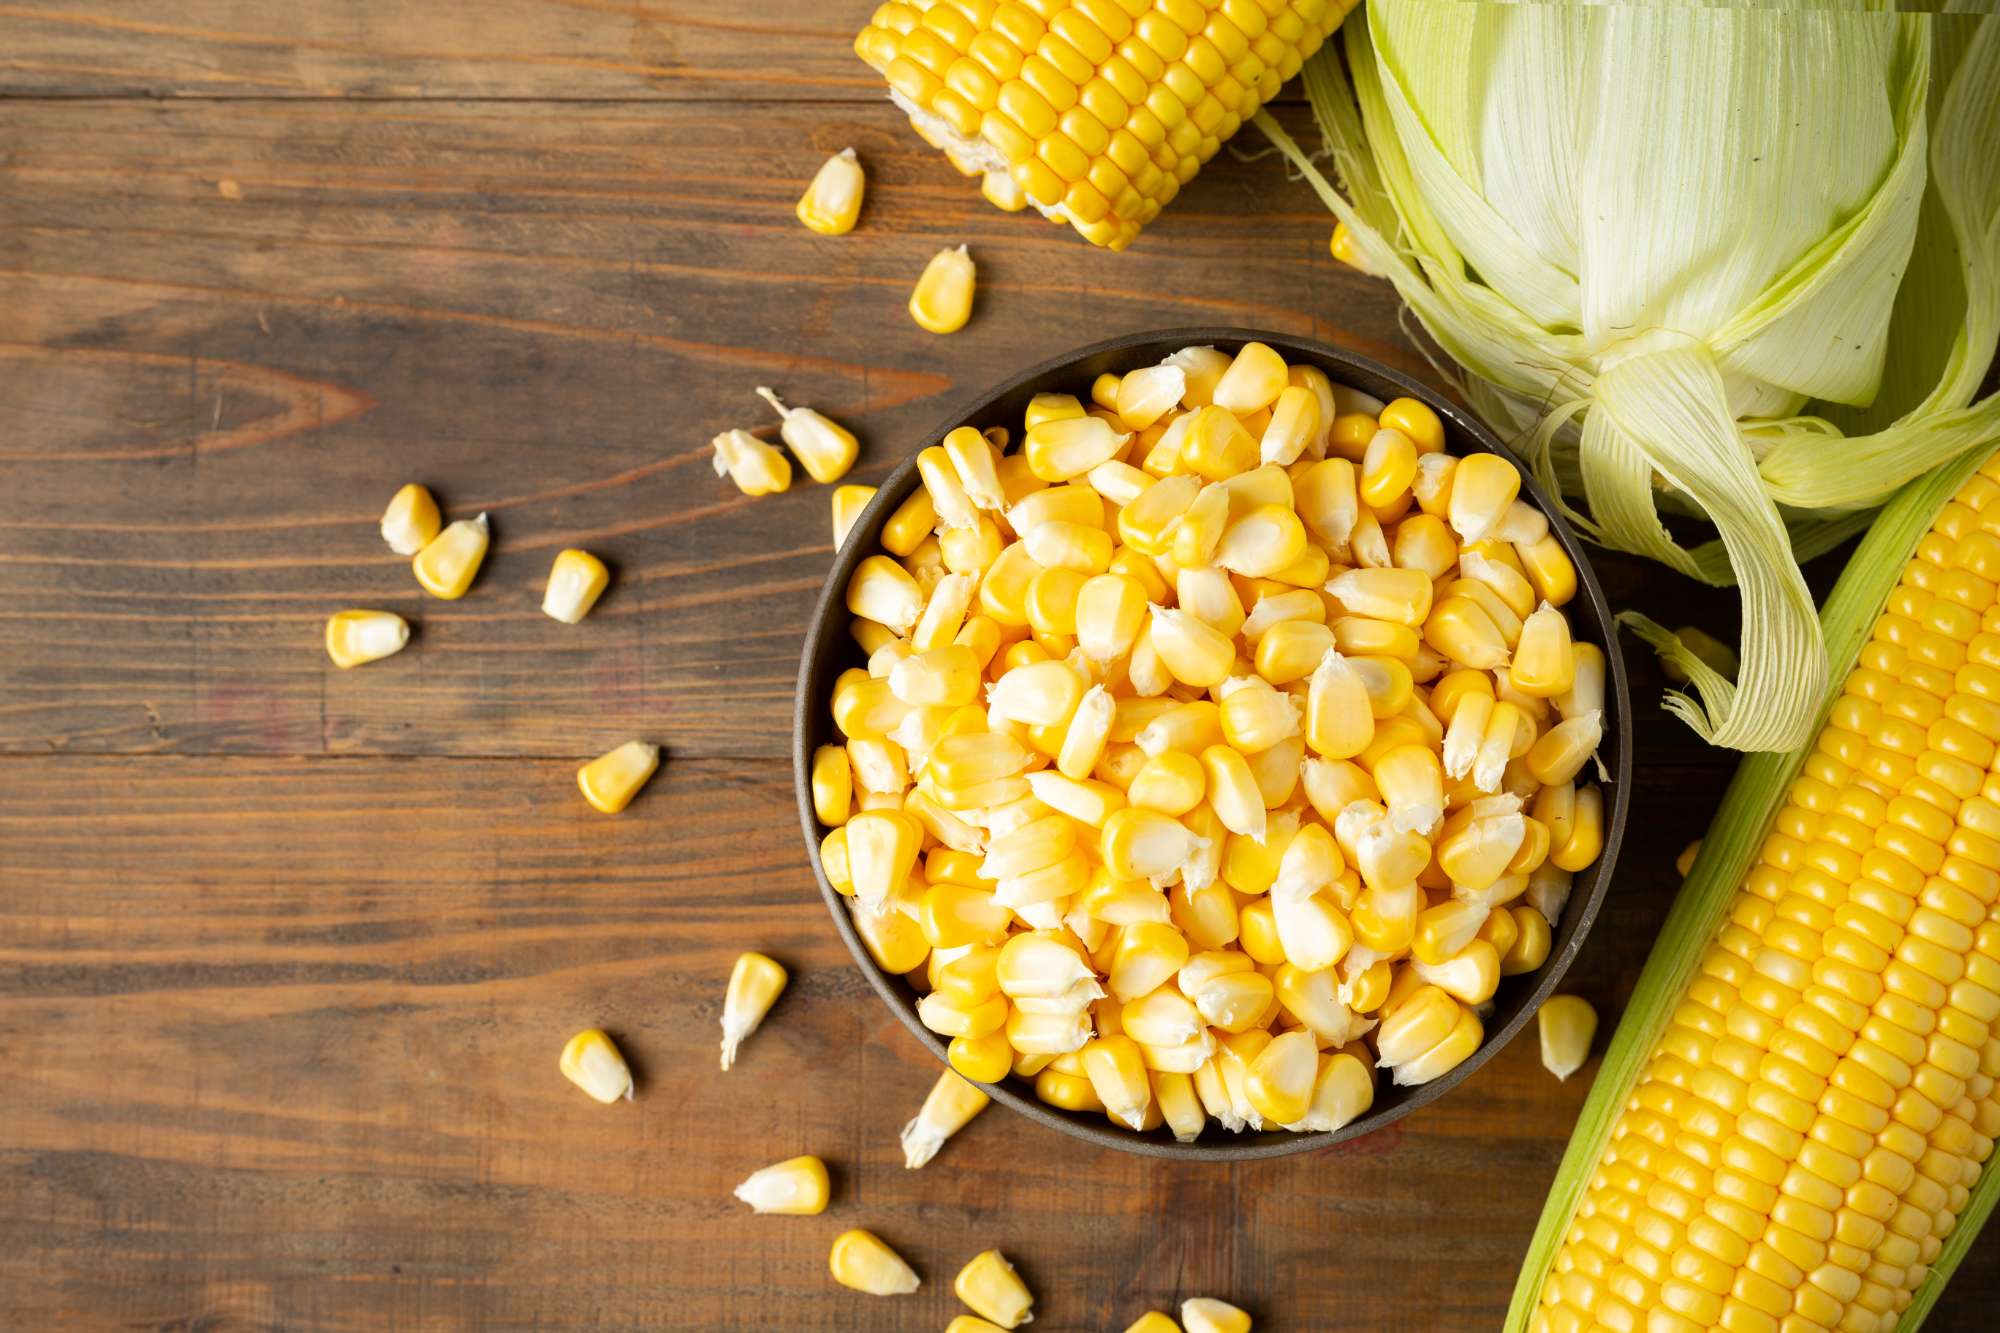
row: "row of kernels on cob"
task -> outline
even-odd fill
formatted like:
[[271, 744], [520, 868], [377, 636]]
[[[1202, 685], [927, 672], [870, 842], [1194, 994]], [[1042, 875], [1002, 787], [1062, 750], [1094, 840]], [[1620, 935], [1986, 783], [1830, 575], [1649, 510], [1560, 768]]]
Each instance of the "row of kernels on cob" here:
[[847, 593], [868, 666], [840, 677], [831, 704], [844, 741], [814, 756], [822, 864], [878, 963], [918, 984], [922, 1021], [951, 1040], [953, 1067], [982, 1082], [1021, 1074], [1046, 1102], [1192, 1138], [1205, 1123], [1335, 1128], [1372, 1104], [1374, 1065], [1411, 1084], [1443, 1075], [1480, 1044], [1480, 1014], [1503, 975], [1540, 966], [1573, 875], [1602, 847], [1603, 801], [1589, 771], [1603, 729], [1604, 657], [1573, 638], [1564, 613], [1577, 573], [1502, 457], [1446, 455], [1441, 422], [1421, 402], [1367, 400], [1253, 342], [1234, 356], [1200, 347], [1092, 386], [1091, 401], [1046, 394], [1028, 406], [1018, 453], [967, 427], [918, 456], [923, 485], [884, 526], [885, 553], [861, 561]]

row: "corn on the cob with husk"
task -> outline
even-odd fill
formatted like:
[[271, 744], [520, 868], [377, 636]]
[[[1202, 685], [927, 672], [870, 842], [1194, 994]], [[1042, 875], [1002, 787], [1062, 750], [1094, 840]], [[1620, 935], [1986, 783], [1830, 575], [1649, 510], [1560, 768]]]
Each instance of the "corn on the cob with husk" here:
[[1802, 750], [1747, 758], [1730, 788], [1607, 1052], [1516, 1287], [1508, 1329], [1913, 1330], [2000, 1193], [1995, 1173], [1980, 1170], [1999, 1132], [2000, 878], [2000, 460], [1973, 455], [1911, 485], [1885, 510], [1821, 613], [1838, 686], [1823, 703], [1819, 736]]
[[962, 174], [980, 179], [985, 197], [1010, 212], [1031, 205], [1055, 222], [1067, 222], [1092, 243], [1122, 250], [1337, 28], [1355, 0], [976, 0], [888, 0], [855, 39], [855, 51], [889, 83], [890, 95], [925, 140], [945, 153]]
[[[1010, 455], [970, 425], [918, 453], [920, 487], [884, 525], [883, 552], [859, 560], [845, 593], [866, 664], [839, 677], [830, 703], [839, 738], [813, 754], [808, 788], [823, 834], [819, 861], [876, 963], [917, 983], [919, 1021], [949, 1041], [950, 1086], [1021, 1076], [1047, 1104], [1188, 1141], [1207, 1126], [1335, 1131], [1371, 1107], [1378, 1068], [1401, 1086], [1442, 1078], [1478, 1048], [1500, 978], [1542, 965], [1574, 874], [1593, 864], [1604, 845], [1604, 802], [1594, 763], [1607, 700], [1603, 651], [1574, 637], [1562, 607], [1577, 594], [1577, 573], [1503, 457], [1446, 454], [1442, 421], [1421, 401], [1368, 399], [1254, 341], [1233, 355], [1199, 346], [1091, 384], [1091, 396], [1040, 394], [1025, 407], [1021, 448]], [[914, 1166], [956, 1125], [905, 1139]]]

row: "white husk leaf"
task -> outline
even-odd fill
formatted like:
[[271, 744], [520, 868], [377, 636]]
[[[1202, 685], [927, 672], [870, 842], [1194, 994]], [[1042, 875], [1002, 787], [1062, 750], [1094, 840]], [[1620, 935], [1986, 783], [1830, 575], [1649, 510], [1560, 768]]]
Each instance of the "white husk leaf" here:
[[[1859, 530], [1865, 510], [1923, 471], [2000, 437], [2000, 395], [1975, 401], [2000, 335], [2000, 18], [1629, 6], [1458, 5], [1372, 0], [1363, 23], [1344, 24], [1352, 85], [1331, 50], [1306, 64], [1305, 86], [1345, 196], [1267, 115], [1257, 122], [1346, 225], [1367, 265], [1388, 277], [1437, 345], [1467, 371], [1466, 397], [1513, 441], [1546, 487], [1586, 499], [1589, 512], [1560, 506], [1588, 537], [1715, 584], [1739, 583], [1744, 603], [1743, 671], [1734, 683], [1700, 667], [1666, 630], [1632, 617], [1644, 638], [1688, 667], [1694, 693], [1670, 695], [1669, 706], [1713, 744], [1776, 750], [1804, 742], [1826, 674], [1824, 646], [1797, 563]], [[1712, 521], [1719, 539], [1684, 547], [1661, 524], [1661, 505]]]

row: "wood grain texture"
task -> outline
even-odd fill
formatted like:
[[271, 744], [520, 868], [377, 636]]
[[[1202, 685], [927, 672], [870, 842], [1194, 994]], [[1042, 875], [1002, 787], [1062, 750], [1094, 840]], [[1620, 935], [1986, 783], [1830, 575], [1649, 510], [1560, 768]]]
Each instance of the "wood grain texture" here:
[[[876, 479], [979, 388], [1070, 345], [1173, 323], [1238, 323], [1325, 337], [1434, 380], [1386, 290], [1327, 259], [1325, 212], [1274, 163], [1222, 155], [1128, 254], [1097, 253], [1056, 227], [997, 214], [909, 133], [846, 43], [871, 6], [506, 0], [472, 3], [0, 0], [0, 1053], [0, 1328], [938, 1330], [956, 1313], [949, 1278], [978, 1249], [1005, 1249], [1040, 1295], [1037, 1330], [1111, 1330], [1196, 1293], [1239, 1300], [1267, 1331], [1395, 1333], [1494, 1326], [1585, 1086], [1551, 1081], [1522, 1040], [1443, 1102], [1370, 1139], [1298, 1160], [1213, 1167], [1162, 1164], [1085, 1147], [991, 1110], [921, 1172], [904, 1171], [896, 1138], [936, 1071], [853, 971], [811, 885], [783, 760], [797, 647], [830, 550], [824, 487], [748, 502], [709, 473], [704, 442], [721, 427], [767, 423], [749, 389], [764, 382], [853, 424], [866, 443], [854, 480]], [[1647, 705], [1662, 681], [1634, 656], [1641, 771], [1623, 870], [1569, 985], [1615, 1017], [1670, 901], [1673, 855], [1703, 828], [1729, 766]], [[491, 512], [495, 551], [465, 601], [426, 601], [374, 531], [389, 492], [418, 478], [455, 513]], [[781, 957], [794, 984], [732, 1075], [713, 1067], [723, 978], [745, 947]], [[980, 309], [964, 334], [929, 338], [901, 310], [926, 257], [964, 240], [981, 263]], [[666, 769], [625, 816], [607, 820], [575, 797], [574, 761], [635, 733], [669, 746]], [[752, 1218], [728, 1194], [751, 1169], [804, 1150], [829, 1160], [836, 1203], [816, 1219]], [[853, 143], [872, 177], [861, 231], [833, 242], [801, 231], [790, 207], [820, 159]], [[927, 1279], [917, 1297], [871, 1302], [827, 1280], [827, 1244], [855, 1224], [898, 1244]], [[561, 1041], [587, 1023], [614, 1031], [641, 1075], [637, 1103], [598, 1108], [555, 1074]], [[356, 603], [410, 613], [418, 639], [401, 658], [344, 674], [319, 649], [324, 616]], [[1632, 562], [1601, 563], [1612, 602], [1731, 633], [1729, 601]], [[549, 558], [576, 543], [615, 565], [614, 587], [584, 626], [556, 627], [536, 610]], [[1930, 1327], [1987, 1328], [2000, 1272], [1966, 1265]]]

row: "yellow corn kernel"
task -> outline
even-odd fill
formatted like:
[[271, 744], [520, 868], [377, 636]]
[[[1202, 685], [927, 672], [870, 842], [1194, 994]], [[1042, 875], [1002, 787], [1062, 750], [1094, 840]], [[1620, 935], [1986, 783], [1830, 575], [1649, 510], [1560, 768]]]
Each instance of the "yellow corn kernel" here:
[[860, 901], [858, 895], [851, 905], [854, 925], [872, 959], [885, 971], [898, 975], [910, 972], [923, 965], [930, 953], [930, 948], [915, 920], [890, 901], [877, 908]]
[[908, 308], [913, 319], [921, 328], [936, 334], [950, 334], [962, 328], [968, 321], [972, 310], [975, 285], [975, 266], [965, 245], [940, 250], [928, 263], [911, 294]]
[[1378, 416], [1381, 427], [1396, 430], [1412, 441], [1419, 451], [1426, 454], [1436, 454], [1443, 450], [1445, 442], [1442, 422], [1433, 409], [1419, 400], [1407, 397], [1398, 397], [1385, 405]]
[[1550, 533], [1531, 543], [1516, 547], [1524, 572], [1541, 600], [1560, 608], [1575, 597], [1578, 585], [1576, 569], [1554, 534]]
[[922, 614], [926, 598], [915, 578], [894, 560], [882, 555], [865, 557], [858, 565], [847, 586], [845, 600], [847, 608], [854, 615], [883, 624], [900, 634], [910, 632]]
[[1303, 524], [1288, 504], [1265, 504], [1257, 507], [1227, 525], [1211, 557], [1217, 567], [1248, 578], [1279, 577], [1308, 554], [1307, 536]]
[[1575, 681], [1576, 661], [1568, 621], [1553, 605], [1546, 602], [1524, 619], [1521, 636], [1508, 669], [1510, 683], [1521, 693], [1540, 698], [1553, 698], [1570, 690]]
[[[1312, 388], [1294, 383], [1282, 390], [1272, 408], [1271, 420], [1259, 440], [1259, 452], [1262, 463], [1288, 466], [1298, 460], [1310, 446], [1324, 437], [1320, 402]], [[1293, 373], [1311, 368], [1295, 367]]]
[[865, 187], [865, 176], [854, 149], [849, 147], [830, 157], [821, 166], [796, 206], [796, 214], [801, 223], [814, 232], [829, 236], [844, 235], [853, 228], [861, 210]]
[[394, 655], [405, 647], [409, 639], [410, 627], [402, 617], [391, 612], [374, 610], [346, 610], [329, 617], [325, 632], [326, 652], [338, 668], [346, 669]]
[[[1122, 1125], [1135, 1130], [1144, 1130], [1151, 1103], [1151, 1086], [1139, 1044], [1128, 1035], [1098, 1036], [1083, 1047], [1081, 1053], [1084, 1073], [1107, 1114]], [[987, 1310], [967, 1298], [967, 1302], [985, 1314]]]
[[1148, 633], [1153, 649], [1174, 678], [1184, 684], [1203, 690], [1219, 684], [1228, 676], [1235, 661], [1235, 647], [1227, 636], [1185, 611], [1153, 605]]
[[1258, 464], [1258, 444], [1236, 417], [1218, 405], [1197, 409], [1180, 445], [1180, 462], [1183, 467], [1214, 483], [1254, 469]]
[[713, 467], [718, 476], [727, 475], [743, 494], [754, 497], [783, 492], [791, 485], [791, 464], [778, 449], [745, 430], [733, 429], [712, 437]]
[[1345, 759], [1362, 753], [1373, 739], [1375, 725], [1364, 681], [1337, 649], [1328, 649], [1312, 674], [1308, 692], [1305, 732], [1308, 745], [1317, 754], [1329, 759]]
[[927, 492], [919, 486], [890, 516], [885, 523], [881, 539], [883, 548], [893, 556], [906, 557], [915, 551], [931, 534], [937, 523], [937, 517]]
[[1414, 1086], [1433, 1081], [1455, 1068], [1476, 1050], [1483, 1039], [1483, 1026], [1476, 1012], [1467, 1006], [1458, 1009], [1456, 1021], [1445, 1037], [1420, 1054], [1394, 1066], [1393, 1081], [1397, 1086]]
[[607, 814], [617, 814], [623, 810], [659, 768], [660, 747], [631, 739], [581, 767], [577, 775], [578, 786], [585, 800], [596, 809]]
[[1432, 580], [1419, 569], [1368, 568], [1344, 571], [1326, 584], [1326, 591], [1336, 599], [1347, 614], [1413, 627], [1422, 626], [1430, 613], [1432, 602]]
[[870, 908], [878, 908], [907, 881], [915, 864], [922, 837], [921, 825], [900, 810], [868, 809], [854, 815], [846, 824], [849, 870], [857, 899]]
[[1577, 995], [1552, 996], [1536, 1011], [1542, 1065], [1562, 1082], [1581, 1068], [1587, 1059], [1598, 1021], [1596, 1012], [1590, 1003]]
[[755, 1032], [786, 986], [789, 977], [782, 965], [762, 954], [747, 952], [737, 957], [729, 979], [721, 1021], [722, 1033], [720, 1068], [726, 1072], [732, 1067], [741, 1042]]
[[[1082, 415], [1045, 418], [1028, 427], [1023, 447], [1032, 475], [1046, 482], [1065, 482], [1087, 474], [1093, 469], [1117, 456], [1131, 437], [1118, 431], [1101, 417]], [[1088, 504], [1093, 513], [1101, 513], [1101, 503], [1087, 487], [1078, 487], [1077, 501]], [[1018, 508], [1009, 511], [1009, 520], [1019, 530], [1033, 525], [1016, 517]]]
[[1270, 346], [1257, 342], [1248, 342], [1238, 352], [1215, 382], [1210, 392], [1210, 401], [1215, 406], [1237, 414], [1253, 413], [1273, 403], [1288, 383], [1288, 369], [1282, 358]]
[[1551, 946], [1552, 937], [1549, 922], [1533, 907], [1522, 906], [1509, 909], [1517, 928], [1517, 936], [1513, 945], [1502, 958], [1501, 970], [1503, 977], [1536, 971], [1545, 962]]
[[1385, 510], [1407, 496], [1417, 470], [1417, 450], [1410, 439], [1398, 431], [1384, 428], [1378, 430], [1370, 440], [1362, 458], [1358, 495], [1363, 503], [1378, 511]]
[[1334, 259], [1362, 273], [1374, 274], [1376, 270], [1361, 251], [1352, 233], [1344, 222], [1337, 222], [1330, 237], [1329, 250]]
[[1205, 844], [1179, 820], [1150, 809], [1129, 806], [1110, 815], [1103, 826], [1101, 845], [1106, 867], [1119, 879], [1164, 879]]
[[1559, 846], [1552, 843], [1548, 862], [1561, 870], [1575, 872], [1585, 869], [1595, 861], [1602, 850], [1604, 834], [1602, 792], [1596, 785], [1576, 789], [1572, 811], [1572, 822], [1569, 837]]
[[1290, 1125], [1303, 1120], [1310, 1107], [1318, 1069], [1317, 1048], [1311, 1033], [1294, 1031], [1280, 1035], [1265, 1046], [1250, 1063], [1246, 1084], [1246, 1091], [1251, 1104], [1266, 1121], [1280, 1125]]
[[948, 1059], [952, 1069], [967, 1080], [985, 1083], [995, 1083], [1007, 1076], [1012, 1065], [1014, 1053], [1002, 1029], [980, 1037], [954, 1037], [948, 1046]]
[[1493, 453], [1475, 453], [1462, 457], [1453, 475], [1448, 520], [1463, 542], [1469, 545], [1483, 540], [1507, 512], [1519, 494], [1520, 476], [1518, 469], [1505, 458]]
[[986, 1108], [990, 1099], [983, 1091], [948, 1068], [940, 1074], [915, 1117], [901, 1131], [900, 1140], [905, 1156], [906, 1169], [919, 1169], [934, 1157], [943, 1144]]
[[918, 1289], [921, 1280], [900, 1256], [877, 1237], [864, 1230], [855, 1229], [843, 1233], [835, 1239], [829, 1256], [829, 1269], [834, 1279], [842, 1285], [871, 1295], [884, 1296], [910, 1294]]
[[1446, 658], [1463, 666], [1479, 670], [1493, 670], [1506, 665], [1509, 657], [1508, 644], [1500, 628], [1481, 604], [1470, 596], [1451, 595], [1437, 601], [1423, 628], [1424, 640]]
[[1189, 959], [1188, 941], [1170, 925], [1157, 922], [1135, 922], [1124, 929], [1118, 940], [1107, 979], [1112, 996], [1121, 1003], [1135, 999], [1149, 993], [1175, 975]]
[[852, 897], [853, 890], [846, 852], [846, 832], [844, 827], [834, 829], [825, 836], [820, 845], [820, 858], [821, 866], [829, 884], [841, 895]]
[[604, 1031], [592, 1028], [579, 1032], [566, 1043], [559, 1059], [559, 1067], [566, 1078], [601, 1103], [612, 1104], [620, 1100], [632, 1100], [634, 1091], [631, 1073], [616, 1045]]
[[422, 485], [411, 483], [400, 488], [392, 498], [383, 515], [380, 526], [383, 538], [396, 554], [407, 557], [415, 556], [438, 535], [442, 523], [439, 509], [430, 492]]
[[1168, 363], [1141, 368], [1128, 373], [1117, 381], [1114, 402], [1102, 405], [1111, 407], [1130, 430], [1142, 432], [1179, 405], [1186, 390], [1187, 376], [1181, 367]]
[[1594, 710], [1580, 716], [1563, 721], [1541, 736], [1528, 751], [1525, 760], [1526, 767], [1539, 783], [1554, 785], [1570, 782], [1596, 753], [1602, 737], [1602, 715]]
[[490, 529], [486, 514], [482, 513], [473, 518], [458, 520], [447, 526], [414, 557], [412, 567], [417, 581], [429, 594], [444, 600], [455, 600], [463, 596], [473, 581], [488, 549]]
[[1030, 1320], [1033, 1297], [1009, 1261], [997, 1250], [987, 1250], [969, 1261], [954, 1279], [954, 1292], [962, 1302], [996, 1327], [1012, 1329]]
[[1255, 664], [1258, 674], [1273, 684], [1282, 685], [1310, 676], [1334, 646], [1334, 632], [1322, 623], [1304, 619], [1281, 621], [1263, 632], [1256, 642]]
[[829, 1179], [824, 1163], [816, 1156], [802, 1155], [755, 1171], [733, 1190], [735, 1197], [750, 1205], [755, 1213], [809, 1216], [824, 1212], [829, 1198]]
[[1249, 1315], [1239, 1308], [1215, 1298], [1200, 1297], [1183, 1302], [1180, 1313], [1184, 1333], [1251, 1333], [1252, 1321]]
[[858, 442], [851, 432], [813, 409], [788, 407], [769, 387], [758, 386], [756, 391], [781, 417], [780, 436], [817, 483], [832, 484], [850, 469], [858, 453]]
[[1262, 792], [1247, 761], [1239, 751], [1227, 745], [1212, 745], [1201, 751], [1200, 762], [1206, 781], [1207, 801], [1222, 825], [1232, 833], [1260, 840], [1264, 838], [1267, 826], [1267, 814]]
[[601, 560], [587, 551], [571, 548], [560, 552], [553, 562], [542, 605], [543, 612], [561, 623], [573, 625], [579, 623], [595, 604], [608, 585], [609, 572]]

